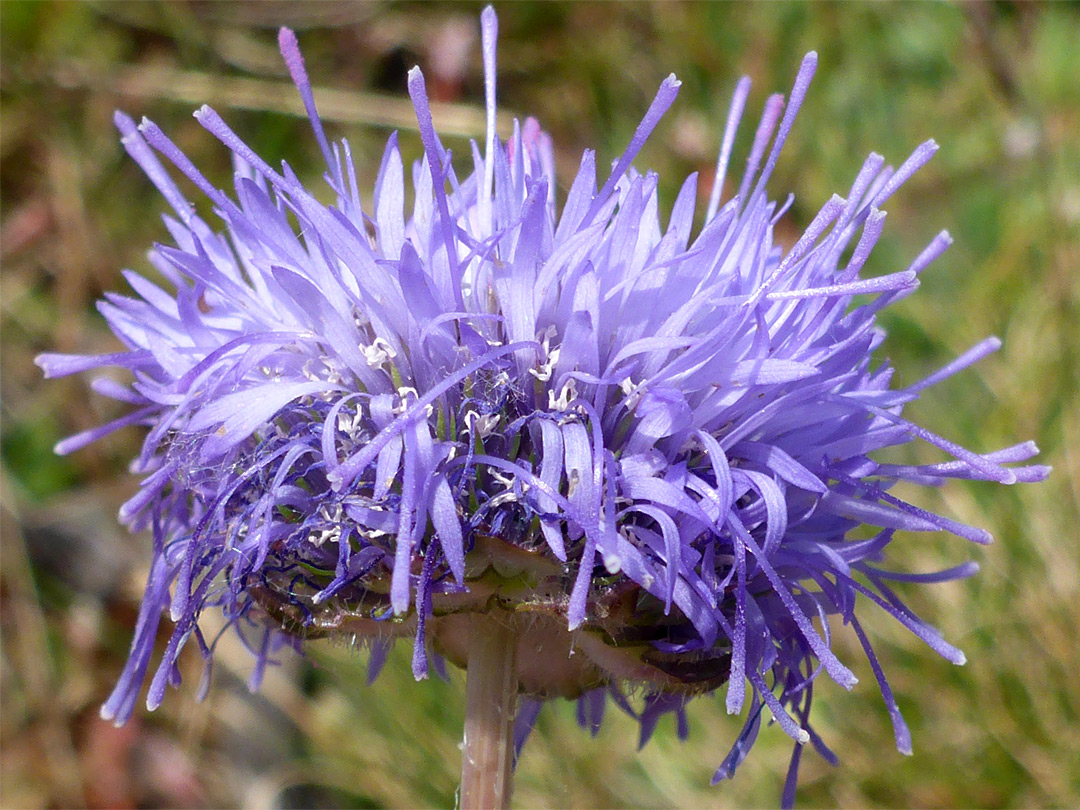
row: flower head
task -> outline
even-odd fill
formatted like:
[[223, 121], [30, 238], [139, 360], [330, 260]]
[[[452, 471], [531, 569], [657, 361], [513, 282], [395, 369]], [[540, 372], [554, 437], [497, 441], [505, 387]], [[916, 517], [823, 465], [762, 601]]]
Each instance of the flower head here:
[[[408, 74], [425, 156], [412, 170], [414, 207], [407, 216], [404, 168], [395, 133], [387, 143], [370, 210], [364, 211], [347, 143], [331, 144], [324, 133], [294, 35], [283, 29], [280, 45], [325, 157], [333, 204], [320, 203], [285, 164], [279, 172], [262, 160], [208, 107], [195, 117], [235, 155], [234, 197], [214, 187], [155, 124], [116, 114], [125, 147], [172, 206], [172, 246], [157, 245], [149, 257], [172, 291], [127, 272], [135, 297], [108, 295], [100, 310], [127, 350], [104, 356], [41, 355], [47, 377], [118, 365], [132, 373], [130, 386], [97, 380], [95, 390], [135, 406], [127, 417], [59, 444], [67, 453], [125, 424], [150, 428], [134, 468], [144, 476], [140, 490], [120, 511], [132, 529], [153, 531], [153, 561], [128, 663], [102, 714], [125, 722], [150, 671], [154, 637], [166, 612], [175, 628], [149, 685], [148, 707], [160, 704], [182, 647], [193, 638], [210, 663], [213, 645], [199, 630], [202, 611], [219, 608], [256, 654], [253, 685], [281, 645], [333, 633], [373, 640], [375, 668], [389, 640], [412, 639], [416, 677], [426, 676], [431, 653], [464, 665], [464, 619], [479, 610], [520, 625], [521, 736], [546, 697], [579, 697], [583, 724], [596, 727], [608, 697], [640, 719], [644, 741], [663, 713], [682, 714], [690, 696], [721, 690], [728, 709], [748, 719], [716, 777], [729, 778], [755, 739], [765, 706], [796, 742], [788, 801], [803, 742], [833, 758], [809, 723], [814, 680], [822, 673], [850, 689], [856, 678], [830, 649], [831, 617], [851, 626], [865, 650], [894, 723], [898, 749], [910, 750], [909, 734], [858, 618], [855, 605], [876, 605], [955, 664], [964, 656], [901, 603], [891, 581], [934, 582], [971, 575], [974, 563], [931, 574], [902, 574], [882, 566], [896, 533], [944, 530], [981, 544], [988, 533], [912, 506], [890, 493], [897, 481], [936, 486], [949, 478], [986, 479], [1008, 484], [1045, 478], [1045, 466], [1013, 466], [1038, 452], [1030, 442], [987, 454], [973, 453], [906, 420], [901, 412], [924, 390], [997, 349], [989, 338], [919, 384], [891, 388], [892, 367], [874, 356], [884, 336], [875, 315], [916, 288], [919, 275], [951, 242], [944, 231], [904, 270], [864, 279], [860, 274], [884, 226], [884, 203], [937, 149], [927, 141], [895, 170], [871, 154], [844, 197], [830, 198], [790, 250], [774, 242], [773, 228], [788, 207], [769, 201], [765, 188], [808, 89], [817, 56], [805, 57], [787, 103], [775, 95], [766, 104], [736, 196], [725, 202], [720, 193], [751, 84], [737, 83], [703, 227], [693, 234], [697, 177], [687, 177], [665, 227], [658, 214], [657, 176], [632, 169], [635, 156], [679, 91], [674, 75], [664, 81], [622, 157], [598, 180], [595, 153], [586, 152], [563, 205], [557, 205], [552, 141], [530, 118], [503, 144], [495, 132], [495, 15], [482, 15], [488, 123], [485, 141], [455, 166], [433, 127], [421, 72]], [[953, 460], [921, 467], [881, 463], [875, 452], [915, 439], [938, 446]], [[169, 163], [208, 197], [225, 228], [220, 234], [196, 214], [166, 169]], [[643, 709], [627, 702], [627, 684], [644, 692]]]

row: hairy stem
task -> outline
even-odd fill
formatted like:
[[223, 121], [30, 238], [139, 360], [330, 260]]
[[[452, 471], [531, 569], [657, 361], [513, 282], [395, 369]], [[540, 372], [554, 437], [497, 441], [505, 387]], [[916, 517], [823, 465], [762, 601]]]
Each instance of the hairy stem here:
[[510, 614], [476, 614], [472, 615], [469, 638], [466, 692], [466, 705], [460, 810], [504, 810], [509, 807], [512, 788], [513, 748], [513, 733], [518, 683], [516, 661], [517, 636]]

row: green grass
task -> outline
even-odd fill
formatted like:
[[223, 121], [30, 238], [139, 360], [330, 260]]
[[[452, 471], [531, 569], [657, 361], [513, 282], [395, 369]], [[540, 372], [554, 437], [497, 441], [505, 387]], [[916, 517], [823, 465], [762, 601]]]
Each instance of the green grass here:
[[[1080, 113], [1075, 51], [1080, 9], [1069, 4], [520, 4], [500, 8], [500, 96], [507, 110], [536, 115], [555, 138], [560, 177], [571, 178], [583, 148], [596, 147], [601, 163], [617, 157], [662, 78], [674, 71], [683, 81], [680, 99], [635, 163], [658, 171], [668, 207], [687, 172], [710, 173], [733, 83], [743, 71], [755, 79], [748, 120], [771, 92], [786, 92], [804, 51], [820, 51], [819, 73], [770, 186], [774, 197], [798, 195], [778, 238], [790, 241], [834, 191], [843, 193], [870, 150], [897, 164], [929, 136], [943, 148], [890, 203], [886, 229], [867, 270], [873, 274], [901, 270], [936, 232], [947, 227], [957, 242], [923, 277], [923, 288], [882, 318], [900, 381], [913, 381], [990, 333], [1004, 338], [1002, 351], [911, 405], [913, 419], [974, 449], [988, 450], [1033, 437], [1056, 472], [1045, 484], [1012, 489], [957, 482], [919, 502], [993, 531], [998, 542], [984, 550], [950, 537], [908, 536], [896, 544], [896, 560], [915, 571], [977, 558], [984, 568], [972, 581], [905, 592], [914, 607], [967, 652], [967, 666], [951, 667], [881, 615], [865, 619], [914, 734], [915, 756], [897, 755], [887, 715], [854, 638], [840, 631], [839, 650], [861, 679], [853, 694], [822, 682], [814, 705], [818, 727], [843, 760], [839, 769], [807, 754], [798, 801], [802, 807], [1068, 807], [1080, 804], [1080, 240]], [[110, 121], [114, 107], [154, 118], [219, 186], [229, 183], [228, 154], [192, 120], [184, 88], [164, 79], [177, 70], [210, 77], [220, 99], [250, 78], [262, 82], [255, 110], [215, 106], [269, 161], [286, 158], [302, 177], [315, 181], [320, 163], [313, 139], [278, 88], [287, 78], [275, 55], [274, 26], [295, 25], [316, 85], [404, 97], [404, 68], [430, 62], [429, 49], [451, 17], [473, 24], [479, 5], [49, 3], [7, 2], [0, 5], [2, 255], [3, 469], [1, 805], [7, 807], [312, 805], [354, 807], [450, 806], [457, 777], [464, 680], [413, 682], [403, 644], [375, 686], [364, 685], [364, 654], [324, 645], [272, 674], [259, 699], [246, 695], [247, 655], [224, 642], [209, 700], [193, 703], [199, 661], [192, 651], [183, 689], [119, 732], [96, 721], [96, 710], [123, 664], [150, 544], [113, 526], [115, 508], [135, 486], [124, 470], [140, 437], [126, 432], [62, 460], [48, 451], [56, 440], [113, 413], [80, 379], [43, 384], [30, 360], [39, 350], [108, 351], [115, 345], [92, 305], [104, 290], [122, 289], [121, 267], [147, 268], [145, 249], [167, 236], [158, 216], [166, 207], [119, 146]], [[548, 706], [519, 766], [515, 802], [520, 807], [762, 807], [778, 802], [790, 744], [779, 728], [767, 728], [734, 781], [710, 788], [709, 780], [739, 725], [711, 698], [690, 707], [691, 739], [681, 745], [669, 724], [638, 754], [636, 726], [612, 708], [597, 739], [577, 729], [572, 704]], [[371, 96], [356, 96], [330, 134], [350, 137], [361, 178], [374, 178], [384, 137]], [[447, 99], [479, 109], [482, 95], [477, 48], [443, 92]], [[91, 532], [106, 540], [66, 565], [41, 549]], [[745, 155], [755, 121], [744, 121], [734, 165]], [[88, 577], [83, 564], [117, 570], [115, 578]], [[905, 458], [933, 459], [926, 447], [910, 447]], [[402, 133], [412, 155], [420, 154], [416, 137]]]

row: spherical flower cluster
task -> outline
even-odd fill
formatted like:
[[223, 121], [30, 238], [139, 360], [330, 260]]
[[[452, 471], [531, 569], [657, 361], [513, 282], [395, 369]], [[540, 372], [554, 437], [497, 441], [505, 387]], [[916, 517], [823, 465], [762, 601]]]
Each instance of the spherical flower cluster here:
[[[1031, 442], [985, 454], [968, 451], [906, 420], [901, 411], [925, 389], [995, 350], [990, 338], [915, 386], [892, 388], [892, 367], [874, 356], [884, 337], [875, 315], [916, 288], [919, 275], [951, 242], [943, 232], [905, 270], [863, 279], [861, 272], [884, 226], [884, 203], [937, 149], [928, 141], [896, 170], [870, 154], [845, 197], [830, 198], [790, 250], [775, 242], [773, 229], [788, 207], [768, 199], [765, 188], [809, 86], [817, 57], [805, 57], [788, 100], [768, 99], [734, 198], [720, 196], [750, 81], [737, 83], [703, 226], [693, 235], [697, 176], [686, 178], [665, 227], [658, 213], [657, 176], [632, 169], [633, 159], [679, 91], [674, 76], [664, 81], [627, 148], [598, 188], [596, 155], [586, 151], [562, 207], [557, 205], [552, 141], [530, 118], [503, 143], [495, 134], [495, 15], [489, 8], [482, 17], [488, 123], [485, 143], [456, 165], [435, 132], [420, 70], [408, 75], [425, 156], [412, 170], [414, 208], [406, 215], [405, 170], [395, 134], [388, 141], [369, 210], [363, 209], [348, 145], [327, 142], [293, 33], [281, 31], [281, 50], [308, 110], [335, 202], [322, 204], [284, 164], [280, 172], [262, 160], [208, 107], [195, 117], [234, 154], [235, 198], [214, 187], [155, 124], [116, 114], [124, 145], [176, 212], [165, 221], [176, 245], [156, 245], [149, 258], [172, 291], [128, 271], [133, 297], [108, 294], [99, 308], [126, 350], [103, 356], [42, 355], [38, 362], [50, 377], [114, 365], [132, 373], [131, 385], [96, 379], [94, 390], [134, 406], [129, 416], [60, 443], [66, 453], [127, 424], [150, 428], [134, 468], [144, 476], [139, 492], [120, 511], [132, 529], [153, 532], [153, 560], [129, 661], [102, 714], [121, 723], [130, 716], [148, 673], [163, 614], [175, 627], [149, 683], [151, 710], [179, 680], [178, 655], [194, 639], [209, 664], [214, 644], [200, 631], [200, 614], [217, 607], [255, 653], [254, 685], [282, 645], [329, 634], [370, 640], [376, 667], [390, 640], [411, 638], [415, 676], [426, 676], [430, 655], [464, 665], [465, 620], [476, 611], [495, 613], [519, 629], [520, 738], [546, 697], [578, 697], [582, 722], [595, 728], [608, 697], [641, 720], [643, 741], [664, 713], [682, 714], [689, 698], [721, 689], [728, 711], [745, 713], [746, 725], [716, 773], [731, 776], [757, 735], [765, 707], [795, 742], [788, 802], [803, 742], [833, 758], [809, 723], [815, 677], [822, 673], [849, 688], [856, 679], [829, 647], [838, 623], [849, 624], [864, 648], [893, 721], [899, 750], [910, 751], [910, 736], [856, 613], [856, 604], [876, 605], [951, 662], [964, 656], [903, 604], [890, 582], [939, 582], [973, 573], [974, 563], [931, 574], [902, 574], [881, 566], [897, 532], [946, 531], [983, 544], [987, 533], [914, 507], [889, 492], [898, 481], [935, 486], [952, 477], [1011, 483], [1045, 478], [1045, 466], [1005, 466], [1036, 454]], [[875, 452], [917, 438], [943, 449], [953, 460], [919, 467], [881, 463]], [[211, 201], [225, 231], [216, 233], [185, 198], [165, 166], [170, 163]]]

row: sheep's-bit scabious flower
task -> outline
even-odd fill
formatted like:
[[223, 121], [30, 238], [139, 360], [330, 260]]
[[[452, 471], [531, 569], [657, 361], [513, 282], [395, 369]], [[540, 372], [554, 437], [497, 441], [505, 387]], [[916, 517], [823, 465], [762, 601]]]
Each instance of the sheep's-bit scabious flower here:
[[[751, 84], [736, 85], [703, 227], [692, 237], [698, 178], [686, 178], [665, 228], [658, 213], [657, 177], [630, 164], [679, 91], [675, 76], [664, 80], [625, 152], [597, 188], [596, 155], [586, 151], [562, 206], [557, 205], [552, 143], [530, 118], [503, 143], [495, 133], [495, 15], [489, 8], [482, 17], [488, 131], [457, 166], [435, 132], [421, 71], [408, 74], [425, 158], [411, 169], [413, 210], [405, 215], [405, 170], [395, 134], [387, 142], [370, 209], [364, 211], [348, 145], [328, 143], [293, 33], [283, 29], [279, 42], [326, 161], [331, 206], [307, 191], [286, 164], [278, 171], [255, 154], [206, 106], [195, 115], [235, 156], [235, 198], [214, 187], [156, 125], [115, 116], [125, 147], [176, 212], [165, 221], [176, 246], [157, 245], [149, 258], [172, 292], [128, 271], [135, 298], [109, 294], [99, 308], [127, 350], [102, 356], [43, 355], [37, 360], [49, 378], [114, 365], [133, 374], [131, 385], [95, 379], [94, 390], [135, 407], [128, 416], [60, 443], [66, 453], [127, 424], [150, 428], [135, 468], [142, 488], [120, 511], [133, 530], [152, 530], [153, 560], [129, 661], [102, 715], [125, 722], [146, 679], [163, 613], [173, 622], [172, 636], [149, 683], [150, 709], [179, 678], [176, 658], [193, 639], [209, 664], [214, 644], [198, 627], [203, 610], [218, 608], [255, 654], [254, 686], [282, 646], [327, 634], [371, 643], [375, 670], [393, 638], [412, 639], [417, 678], [445, 659], [465, 665], [465, 624], [475, 611], [492, 612], [519, 632], [520, 743], [546, 697], [578, 698], [581, 723], [596, 730], [608, 697], [640, 720], [643, 743], [666, 712], [684, 729], [688, 699], [715, 691], [747, 722], [715, 776], [730, 777], [758, 734], [764, 706], [796, 743], [785, 796], [790, 804], [803, 743], [834, 759], [809, 722], [815, 678], [822, 673], [849, 689], [857, 679], [830, 649], [830, 632], [849, 624], [864, 649], [894, 724], [898, 749], [909, 752], [910, 736], [856, 613], [856, 604], [882, 609], [946, 659], [963, 664], [963, 655], [904, 605], [891, 583], [944, 581], [973, 574], [974, 563], [924, 575], [883, 568], [896, 533], [947, 531], [980, 544], [988, 533], [917, 508], [890, 493], [895, 483], [938, 485], [950, 477], [1011, 483], [1042, 480], [1049, 468], [1017, 465], [1038, 452], [1031, 442], [988, 453], [971, 452], [905, 419], [901, 411], [924, 390], [997, 349], [991, 337], [916, 385], [891, 388], [893, 367], [874, 355], [884, 337], [875, 315], [916, 289], [919, 275], [951, 242], [942, 232], [902, 271], [866, 278], [860, 274], [883, 228], [885, 202], [937, 149], [930, 140], [895, 170], [870, 154], [844, 197], [830, 198], [790, 250], [774, 242], [774, 227], [789, 205], [769, 201], [765, 188], [806, 94], [817, 56], [805, 57], [789, 98], [768, 98], [735, 197], [723, 203], [720, 192]], [[876, 452], [915, 439], [937, 446], [952, 459], [920, 467], [883, 463]], [[165, 166], [171, 164], [212, 202], [222, 233], [197, 216]]]

